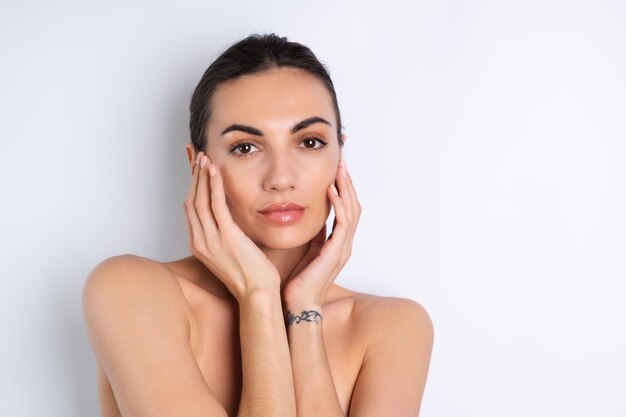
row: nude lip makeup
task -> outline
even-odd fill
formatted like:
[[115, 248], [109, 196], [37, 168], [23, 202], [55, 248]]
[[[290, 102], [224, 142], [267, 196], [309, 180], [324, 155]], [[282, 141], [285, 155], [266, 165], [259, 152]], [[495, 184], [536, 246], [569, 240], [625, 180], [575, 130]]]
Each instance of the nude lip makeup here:
[[295, 210], [280, 210], [264, 212], [259, 212], [262, 218], [268, 222], [274, 225], [287, 225], [295, 223], [299, 219], [301, 218], [304, 213], [304, 209], [299, 209]]

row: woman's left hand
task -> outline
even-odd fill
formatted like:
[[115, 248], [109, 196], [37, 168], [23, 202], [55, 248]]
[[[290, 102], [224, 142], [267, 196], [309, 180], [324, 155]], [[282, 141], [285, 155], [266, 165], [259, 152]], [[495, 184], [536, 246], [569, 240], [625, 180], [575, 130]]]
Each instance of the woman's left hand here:
[[326, 241], [326, 223], [311, 241], [307, 252], [291, 272], [283, 291], [283, 301], [289, 305], [316, 306], [322, 307], [328, 291], [334, 280], [351, 256], [353, 239], [362, 209], [358, 201], [351, 178], [344, 161], [340, 160], [336, 173], [336, 182], [339, 187], [337, 196], [334, 185], [328, 187], [327, 194], [335, 213], [332, 232]]

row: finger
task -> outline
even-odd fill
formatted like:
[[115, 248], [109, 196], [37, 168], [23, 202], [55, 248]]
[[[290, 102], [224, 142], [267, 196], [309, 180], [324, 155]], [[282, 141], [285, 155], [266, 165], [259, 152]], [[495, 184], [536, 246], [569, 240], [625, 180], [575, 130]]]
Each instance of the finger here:
[[352, 202], [361, 209], [360, 208], [359, 200], [356, 194], [356, 188], [354, 187], [354, 183], [352, 180], [352, 176], [348, 170], [348, 165], [347, 165], [345, 160], [343, 160], [344, 165], [346, 169], [346, 173], [348, 178], [348, 184], [350, 184], [350, 192], [352, 195]]
[[341, 163], [343, 166], [345, 171], [345, 175], [343, 175], [343, 182], [344, 188], [342, 198], [346, 203], [347, 210], [350, 214], [349, 219], [348, 234], [345, 245], [347, 253], [351, 253], [352, 243], [362, 209], [358, 200], [351, 176], [347, 169], [346, 161], [342, 157]]
[[328, 193], [331, 203], [335, 212], [335, 216], [334, 227], [329, 240], [332, 240], [337, 245], [343, 246], [344, 243], [348, 235], [348, 231], [350, 227], [351, 223], [345, 201], [332, 190], [332, 186], [330, 186]]
[[349, 213], [347, 219], [348, 235], [346, 239], [347, 252], [351, 252], [352, 241], [355, 233], [360, 216], [362, 210], [357, 198], [355, 189], [352, 182], [351, 177], [347, 169], [347, 164], [345, 164], [345, 160], [341, 159], [340, 165], [343, 165], [345, 170], [345, 174], [341, 173], [339, 181], [343, 187], [340, 195], [345, 203], [347, 213]]
[[218, 233], [217, 226], [210, 203], [210, 185], [208, 167], [211, 162], [207, 155], [202, 155], [201, 163], [198, 167], [198, 182], [197, 193], [195, 199], [195, 206], [199, 219], [202, 224], [206, 238], [208, 239], [212, 239], [216, 238]]
[[226, 203], [223, 182], [223, 178], [219, 169], [215, 164], [212, 164], [211, 168], [214, 174], [210, 175], [211, 199], [211, 205], [215, 218], [217, 222], [218, 228], [231, 227], [234, 223]]
[[331, 228], [331, 233], [328, 238], [329, 239], [331, 239], [332, 235], [332, 231], [333, 233], [335, 229], [337, 224], [337, 218], [336, 213], [333, 220], [332, 230]]
[[340, 180], [338, 184], [339, 185], [340, 195], [347, 205], [350, 215], [351, 219], [358, 219], [359, 212], [360, 210], [357, 197], [356, 192], [353, 185], [351, 177], [347, 169], [347, 165], [343, 158], [340, 162], [343, 166], [345, 170], [340, 169], [341, 173], [339, 176]]
[[346, 196], [345, 194], [347, 191], [348, 181], [347, 177], [342, 168], [343, 160], [341, 159], [338, 164], [336, 175], [336, 183], [340, 197], [345, 200]]
[[349, 211], [349, 216], [352, 217], [354, 213], [351, 208], [353, 204], [352, 203], [352, 196], [349, 191], [350, 185], [348, 181], [347, 175], [344, 174], [341, 164], [342, 164], [343, 160], [339, 161], [336, 182], [339, 195], [344, 202], [346, 206]]
[[199, 243], [203, 240], [200, 237], [204, 235], [203, 227], [195, 209], [194, 203], [197, 190], [199, 165], [195, 162], [192, 169], [192, 179], [190, 187], [185, 200], [185, 208], [186, 218], [189, 223], [189, 237], [191, 242], [199, 249], [205, 247]]

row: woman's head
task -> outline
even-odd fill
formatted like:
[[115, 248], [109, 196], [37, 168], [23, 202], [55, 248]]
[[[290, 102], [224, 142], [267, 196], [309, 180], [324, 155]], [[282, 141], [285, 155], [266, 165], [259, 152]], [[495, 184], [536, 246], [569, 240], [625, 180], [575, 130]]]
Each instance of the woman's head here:
[[299, 69], [306, 72], [320, 81], [327, 90], [331, 100], [336, 121], [337, 138], [339, 145], [343, 146], [341, 135], [341, 117], [335, 90], [329, 74], [325, 67], [309, 48], [299, 43], [288, 41], [286, 37], [279, 37], [273, 33], [264, 35], [253, 34], [227, 48], [208, 68], [203, 75], [192, 96], [190, 107], [190, 120], [189, 124], [192, 144], [196, 153], [205, 149], [207, 141], [206, 129], [211, 120], [215, 105], [213, 98], [216, 89], [222, 84], [232, 83], [242, 76], [256, 74], [269, 70], [281, 68], [288, 68]]
[[[193, 94], [190, 106], [191, 118], [190, 122], [191, 140], [187, 145], [188, 158], [192, 161], [198, 152], [204, 151], [219, 168], [224, 180], [226, 200], [234, 220], [251, 239], [261, 246], [274, 249], [288, 249], [306, 244], [322, 227], [330, 211], [330, 203], [326, 196], [327, 187], [335, 181], [336, 170], [345, 138], [341, 133], [341, 120], [333, 84], [325, 68], [307, 47], [270, 33], [270, 35], [252, 35], [229, 47], [207, 69]], [[304, 207], [304, 215], [293, 224], [277, 226], [264, 221], [258, 210], [273, 202], [294, 202]]]

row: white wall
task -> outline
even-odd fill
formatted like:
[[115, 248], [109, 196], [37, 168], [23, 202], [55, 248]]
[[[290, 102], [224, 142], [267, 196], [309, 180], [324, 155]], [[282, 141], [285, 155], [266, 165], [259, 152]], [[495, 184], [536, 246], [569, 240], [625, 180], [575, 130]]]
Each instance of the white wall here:
[[84, 331], [80, 301], [83, 280], [94, 265], [113, 254], [132, 253], [167, 261], [187, 255], [182, 203], [189, 179], [184, 155], [190, 94], [207, 66], [226, 46], [252, 32], [272, 32], [308, 45], [328, 67], [335, 82], [348, 138], [345, 151], [363, 209], [352, 258], [337, 283], [359, 291], [412, 298], [428, 309], [435, 326], [435, 345], [422, 408], [423, 417], [626, 416], [625, 254], [626, 172], [626, 4], [618, 1], [508, 1], [338, 2], [151, 2], [5, 2], [0, 3], [0, 267], [3, 274], [0, 304], [2, 321], [0, 411], [3, 416], [98, 416], [94, 357]]

